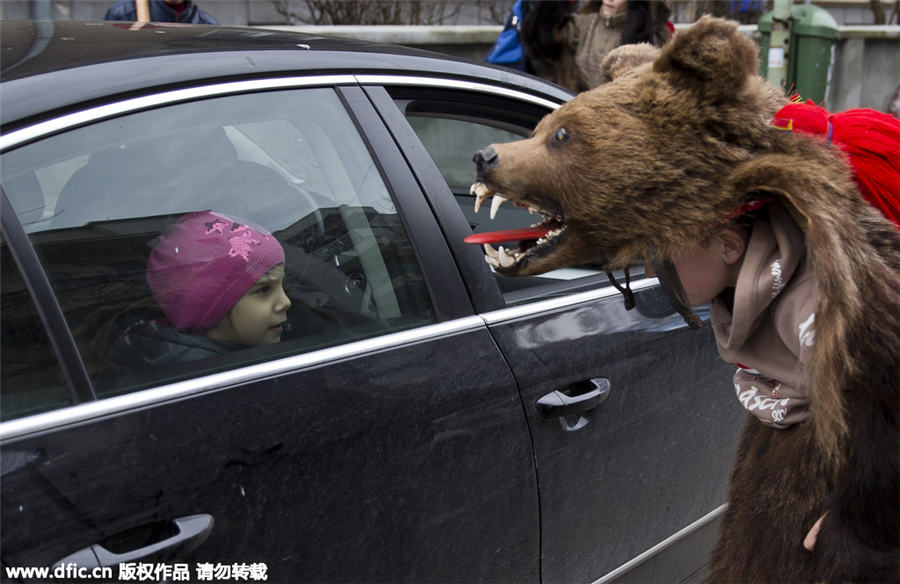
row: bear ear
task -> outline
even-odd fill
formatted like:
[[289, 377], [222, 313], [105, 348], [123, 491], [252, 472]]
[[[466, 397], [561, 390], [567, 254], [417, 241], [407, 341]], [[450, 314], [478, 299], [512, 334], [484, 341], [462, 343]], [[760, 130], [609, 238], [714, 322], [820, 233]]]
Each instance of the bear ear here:
[[749, 76], [758, 74], [758, 47], [752, 40], [738, 31], [738, 23], [708, 16], [704, 16], [687, 30], [677, 33], [669, 43], [664, 46], [659, 57], [654, 63], [654, 71], [670, 75], [679, 86], [686, 86], [695, 89], [701, 98], [717, 100], [733, 95], [742, 87]]
[[768, 186], [755, 188], [751, 192], [752, 196], [746, 198], [763, 199], [768, 196], [777, 199], [789, 213], [794, 221], [804, 232], [808, 231], [810, 220], [809, 216], [798, 204], [791, 192], [787, 190], [775, 187]]
[[[804, 192], [817, 193], [815, 183], [821, 182], [817, 168], [813, 168], [812, 172], [803, 172], [811, 165], [800, 157], [794, 157], [781, 154], [770, 154], [738, 165], [728, 176], [725, 183], [729, 185], [732, 200], [743, 201], [771, 198], [780, 201], [803, 231], [807, 231], [816, 213], [816, 209], [809, 206], [810, 197], [802, 197], [795, 194]], [[824, 198], [813, 196], [811, 200], [816, 200], [818, 207]]]
[[659, 56], [659, 49], [647, 43], [622, 45], [609, 52], [601, 64], [599, 74], [599, 84], [608, 83], [625, 73], [652, 62]]

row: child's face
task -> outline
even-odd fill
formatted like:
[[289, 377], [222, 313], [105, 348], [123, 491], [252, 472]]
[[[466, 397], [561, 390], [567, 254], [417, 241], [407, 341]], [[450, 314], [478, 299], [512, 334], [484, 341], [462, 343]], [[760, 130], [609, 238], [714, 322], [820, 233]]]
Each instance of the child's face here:
[[216, 340], [230, 342], [252, 347], [276, 343], [281, 340], [287, 310], [292, 304], [284, 291], [283, 284], [285, 273], [283, 264], [279, 264], [263, 275], [245, 295], [235, 304], [227, 314], [206, 336]]
[[691, 306], [702, 305], [717, 297], [727, 288], [735, 285], [745, 246], [743, 235], [731, 229], [724, 229], [706, 245], [694, 245], [673, 262]]

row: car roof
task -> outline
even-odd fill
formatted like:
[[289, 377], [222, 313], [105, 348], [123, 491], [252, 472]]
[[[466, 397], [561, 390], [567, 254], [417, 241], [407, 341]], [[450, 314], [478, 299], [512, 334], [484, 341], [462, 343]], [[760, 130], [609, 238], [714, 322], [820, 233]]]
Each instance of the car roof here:
[[136, 26], [132, 23], [99, 21], [3, 21], [0, 25], [0, 79], [2, 83], [0, 119], [5, 131], [35, 121], [44, 115], [165, 89], [229, 80], [269, 77], [279, 74], [360, 74], [383, 73], [403, 75], [438, 76], [487, 82], [540, 94], [560, 102], [572, 96], [564, 89], [534, 77], [507, 69], [405, 47], [263, 28], [196, 26], [164, 23]]

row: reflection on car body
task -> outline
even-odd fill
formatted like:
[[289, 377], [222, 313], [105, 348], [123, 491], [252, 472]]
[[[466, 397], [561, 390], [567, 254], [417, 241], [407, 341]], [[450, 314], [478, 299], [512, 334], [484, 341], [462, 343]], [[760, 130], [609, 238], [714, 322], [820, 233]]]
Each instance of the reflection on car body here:
[[[2, 38], [2, 305], [0, 553], [4, 566], [51, 566], [77, 553], [101, 564], [137, 561], [265, 563], [270, 581], [673, 581], [698, 577], [723, 505], [725, 481], [741, 411], [734, 405], [709, 331], [690, 332], [661, 298], [656, 281], [633, 271], [637, 309], [627, 312], [616, 289], [593, 266], [514, 280], [492, 273], [466, 235], [499, 228], [473, 213], [471, 153], [484, 144], [527, 134], [542, 116], [571, 96], [555, 85], [493, 68], [404, 49], [260, 29], [167, 27], [120, 29], [111, 24], [3, 22]], [[165, 367], [112, 369], [107, 366], [111, 344], [135, 318], [162, 319], [145, 277], [151, 243], [182, 214], [205, 209], [247, 219], [274, 235], [285, 251], [285, 291], [291, 302], [281, 342]], [[570, 404], [563, 411], [538, 407], [548, 394]], [[528, 213], [501, 214], [510, 227], [530, 224]]]

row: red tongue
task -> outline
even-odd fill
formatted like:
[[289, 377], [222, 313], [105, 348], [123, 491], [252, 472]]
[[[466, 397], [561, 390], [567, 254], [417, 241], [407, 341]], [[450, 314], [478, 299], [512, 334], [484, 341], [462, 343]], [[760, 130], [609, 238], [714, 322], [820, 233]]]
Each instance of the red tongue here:
[[548, 233], [550, 229], [546, 227], [531, 227], [527, 228], [523, 228], [480, 233], [474, 233], [464, 239], [464, 242], [472, 244], [497, 243], [518, 240], [528, 240], [539, 239]]

